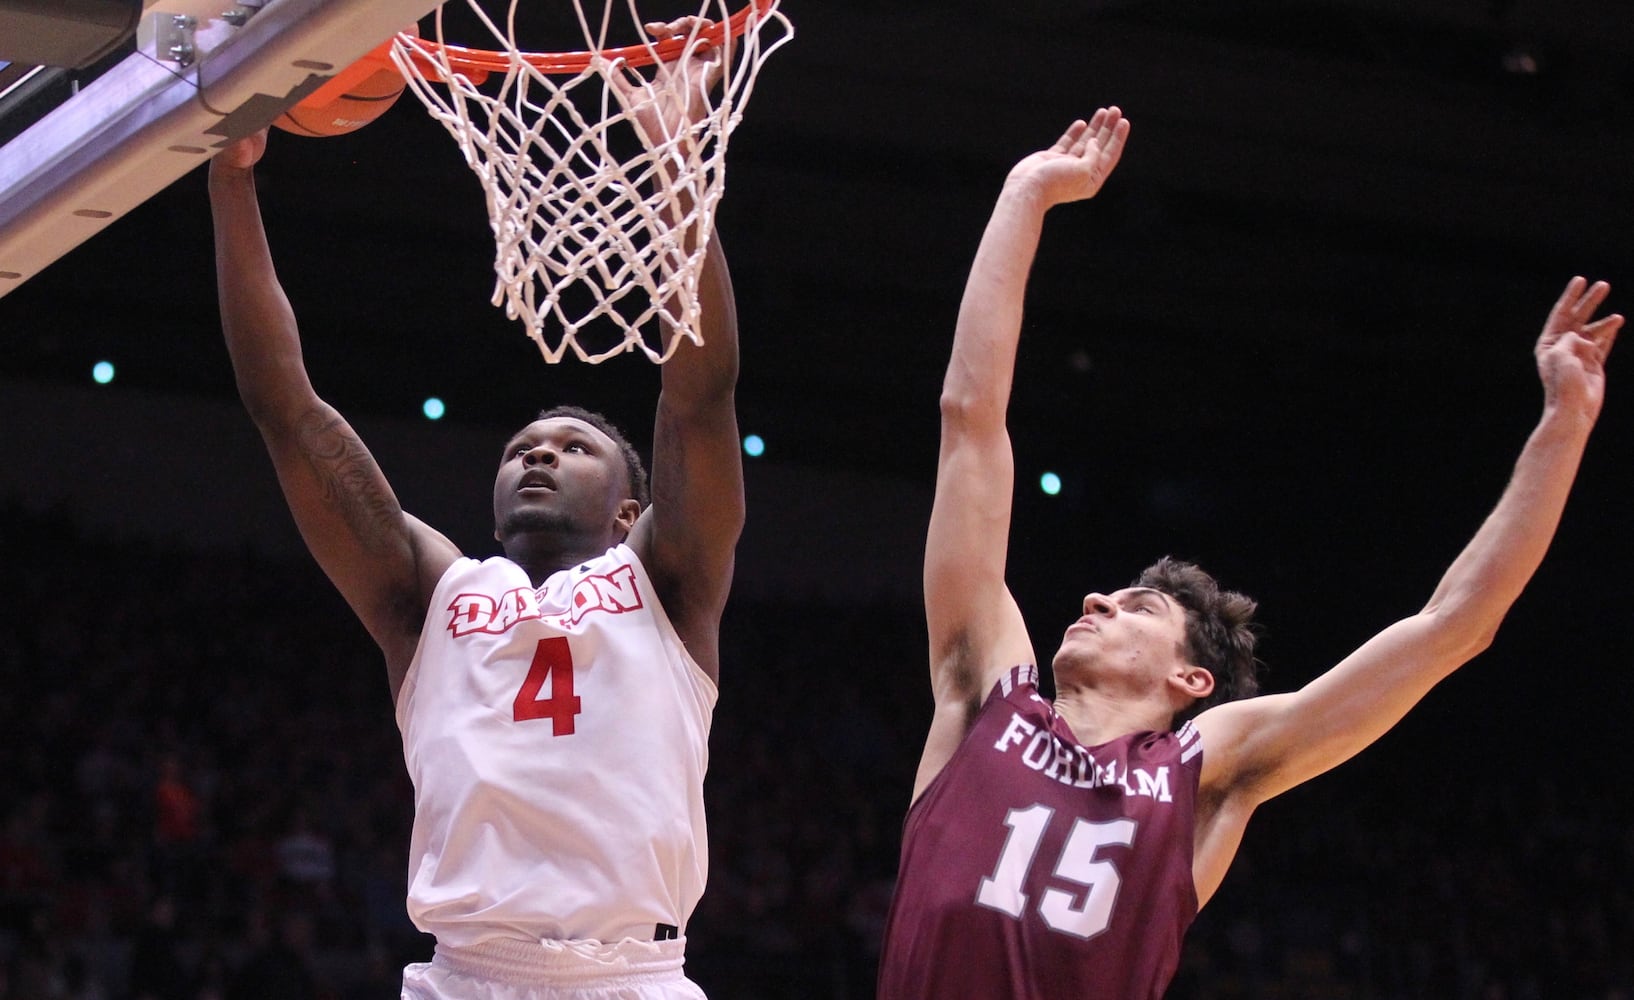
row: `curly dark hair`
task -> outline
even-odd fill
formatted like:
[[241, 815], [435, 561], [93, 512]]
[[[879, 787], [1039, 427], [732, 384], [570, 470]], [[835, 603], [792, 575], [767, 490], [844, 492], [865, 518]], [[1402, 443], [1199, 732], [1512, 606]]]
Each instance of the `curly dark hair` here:
[[603, 414], [576, 406], [564, 405], [542, 410], [535, 419], [542, 420], [563, 417], [580, 420], [594, 427], [609, 437], [617, 446], [625, 464], [632, 497], [645, 509], [650, 503], [650, 494], [647, 471], [640, 456], [621, 429]]
[[1186, 610], [1185, 642], [1181, 652], [1188, 661], [1209, 670], [1216, 682], [1212, 694], [1198, 700], [1177, 716], [1177, 723], [1214, 705], [1259, 694], [1258, 662], [1254, 654], [1259, 628], [1252, 620], [1258, 602], [1240, 593], [1222, 590], [1215, 579], [1196, 565], [1166, 555], [1140, 573], [1131, 586], [1156, 589], [1171, 597]]

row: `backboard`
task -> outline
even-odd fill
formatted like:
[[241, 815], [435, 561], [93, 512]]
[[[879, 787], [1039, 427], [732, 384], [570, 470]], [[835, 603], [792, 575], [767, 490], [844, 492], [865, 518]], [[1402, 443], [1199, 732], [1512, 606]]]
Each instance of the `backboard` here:
[[0, 298], [112, 222], [200, 164], [233, 139], [254, 132], [399, 29], [437, 7], [436, 0], [148, 0], [136, 38], [118, 55], [82, 74], [58, 68], [0, 64]]

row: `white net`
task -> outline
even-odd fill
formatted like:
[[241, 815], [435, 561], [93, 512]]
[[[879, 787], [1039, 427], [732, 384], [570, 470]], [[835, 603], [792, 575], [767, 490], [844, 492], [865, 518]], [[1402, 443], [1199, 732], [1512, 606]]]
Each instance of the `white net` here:
[[[606, 0], [596, 12], [597, 0], [573, 0], [587, 52], [528, 57], [515, 43], [518, 0], [511, 0], [503, 26], [467, 0], [497, 52], [465, 50], [443, 41], [443, 12], [438, 10], [434, 45], [408, 35], [398, 35], [392, 57], [429, 113], [452, 134], [483, 187], [496, 246], [494, 303], [523, 323], [551, 364], [569, 352], [590, 363], [636, 349], [658, 364], [668, 359], [683, 336], [700, 344], [699, 278], [724, 184], [728, 139], [741, 118], [763, 60], [793, 35], [775, 0], [752, 0], [734, 16], [723, 0], [704, 0], [684, 34], [660, 43], [647, 34], [633, 0]], [[678, 99], [694, 109], [667, 122], [651, 108]], [[609, 51], [620, 31], [635, 43]], [[685, 57], [702, 48], [713, 58]]]

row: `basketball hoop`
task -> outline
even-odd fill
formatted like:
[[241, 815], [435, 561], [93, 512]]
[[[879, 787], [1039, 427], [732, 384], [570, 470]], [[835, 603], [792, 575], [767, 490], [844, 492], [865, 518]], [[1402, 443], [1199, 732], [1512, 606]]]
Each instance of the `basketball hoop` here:
[[[440, 7], [433, 37], [396, 36], [390, 56], [428, 111], [453, 136], [483, 187], [496, 246], [493, 303], [523, 322], [548, 362], [556, 363], [569, 351], [591, 364], [638, 348], [655, 364], [668, 360], [682, 336], [700, 345], [698, 280], [724, 184], [726, 150], [765, 58], [793, 35], [775, 0], [753, 0], [733, 14], [722, 0], [703, 0], [690, 34], [655, 41], [646, 34], [634, 0], [604, 0], [600, 16], [591, 20], [584, 9], [596, 0], [573, 0], [586, 50], [546, 54], [522, 52], [515, 39], [517, 0], [511, 0], [503, 29], [472, 0], [466, 2], [491, 35], [497, 52], [446, 43]], [[681, 87], [707, 104], [696, 122], [650, 137], [636, 123], [636, 112], [666, 87]], [[683, 56], [705, 44], [720, 53], [719, 87], [712, 88]], [[608, 45], [614, 7], [626, 8], [633, 45]]]

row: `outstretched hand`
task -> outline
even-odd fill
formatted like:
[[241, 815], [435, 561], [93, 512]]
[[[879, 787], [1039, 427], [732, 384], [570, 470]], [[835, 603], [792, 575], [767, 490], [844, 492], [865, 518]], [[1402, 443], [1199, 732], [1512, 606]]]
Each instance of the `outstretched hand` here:
[[[653, 79], [648, 83], [635, 70], [623, 65], [614, 66], [607, 76], [616, 96], [632, 118], [648, 148], [654, 148], [668, 139], [685, 133], [711, 111], [710, 93], [720, 78], [728, 52], [699, 36], [681, 57], [669, 62], [661, 61], [656, 64]], [[653, 22], [643, 26], [655, 42], [700, 35], [711, 24], [707, 20], [690, 15], [670, 22]]]
[[1010, 172], [1010, 181], [1033, 185], [1048, 207], [1090, 198], [1097, 193], [1120, 159], [1130, 128], [1120, 109], [1113, 107], [1099, 109], [1087, 123], [1081, 120], [1075, 121], [1051, 147], [1032, 154], [1020, 161]]
[[1621, 314], [1610, 314], [1595, 320], [1594, 315], [1609, 293], [1610, 287], [1604, 280], [1589, 284], [1584, 277], [1573, 277], [1548, 315], [1534, 351], [1547, 402], [1552, 404], [1578, 407], [1592, 419], [1598, 415], [1603, 401], [1605, 375], [1604, 362], [1624, 321]]
[[213, 162], [226, 169], [245, 170], [252, 169], [263, 156], [266, 150], [268, 138], [268, 129], [262, 129], [252, 135], [236, 140], [225, 147], [215, 157]]

